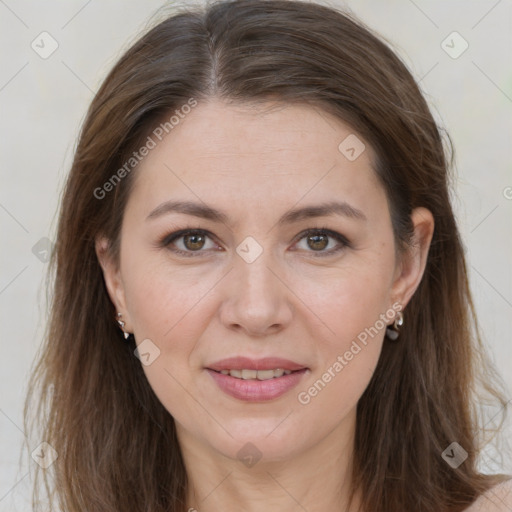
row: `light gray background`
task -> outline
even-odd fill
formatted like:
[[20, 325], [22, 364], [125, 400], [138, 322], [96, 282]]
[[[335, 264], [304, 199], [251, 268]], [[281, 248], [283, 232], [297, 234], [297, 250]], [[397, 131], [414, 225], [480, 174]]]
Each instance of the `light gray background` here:
[[[0, 0], [0, 28], [2, 64], [0, 68], [0, 170], [1, 174], [0, 217], [2, 246], [0, 272], [1, 338], [0, 455], [0, 511], [28, 510], [30, 482], [27, 464], [34, 462], [25, 455], [22, 468], [17, 468], [23, 435], [21, 415], [28, 371], [39, 345], [45, 321], [43, 278], [47, 266], [31, 250], [44, 237], [54, 240], [55, 216], [61, 188], [70, 164], [79, 127], [95, 91], [123, 49], [135, 40], [164, 2], [158, 1], [82, 0], [45, 2]], [[512, 249], [512, 143], [512, 0], [446, 1], [395, 0], [389, 1], [366, 0], [333, 2], [329, 5], [348, 7], [372, 28], [392, 42], [416, 76], [438, 120], [450, 132], [456, 149], [458, 173], [454, 201], [467, 253], [469, 271], [477, 309], [491, 355], [508, 386], [508, 399], [512, 399]], [[58, 49], [46, 59], [41, 58], [31, 47], [32, 41], [40, 42], [44, 30], [58, 42]], [[452, 46], [451, 52], [460, 52], [462, 41], [448, 36], [456, 30], [470, 46], [456, 59], [448, 55], [441, 44]], [[512, 474], [512, 461], [501, 467], [492, 462], [492, 452], [481, 466]], [[510, 439], [510, 425], [506, 439]]]

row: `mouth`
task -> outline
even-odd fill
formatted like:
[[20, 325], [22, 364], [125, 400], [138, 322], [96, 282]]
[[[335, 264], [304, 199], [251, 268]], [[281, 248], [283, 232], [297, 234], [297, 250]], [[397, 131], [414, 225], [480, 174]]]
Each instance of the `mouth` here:
[[309, 369], [301, 364], [292, 361], [279, 358], [268, 358], [257, 360], [238, 357], [223, 360], [204, 368], [211, 376], [219, 388], [228, 395], [243, 401], [256, 402], [261, 402], [276, 399], [296, 386]]

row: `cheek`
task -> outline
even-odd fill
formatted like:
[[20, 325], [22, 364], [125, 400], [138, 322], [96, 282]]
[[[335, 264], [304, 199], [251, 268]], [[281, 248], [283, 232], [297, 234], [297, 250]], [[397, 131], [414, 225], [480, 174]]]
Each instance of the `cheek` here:
[[391, 318], [389, 295], [391, 279], [390, 275], [392, 259], [387, 262], [383, 260], [359, 267], [346, 268], [326, 283], [317, 281], [314, 289], [309, 280], [304, 283], [299, 295], [309, 298], [308, 305], [322, 320], [321, 335], [312, 333], [316, 348], [317, 362], [309, 378], [298, 391], [297, 400], [312, 416], [325, 414], [326, 409], [331, 411], [333, 421], [342, 419], [351, 408], [355, 406], [371, 379], [379, 358], [387, 322], [386, 313]]
[[202, 309], [203, 302], [221, 276], [217, 271], [204, 272], [187, 266], [174, 266], [163, 257], [149, 258], [137, 257], [133, 255], [126, 258], [126, 274], [128, 278], [125, 282], [126, 300], [135, 332], [141, 337], [154, 339], [159, 345], [170, 342], [179, 335], [183, 339], [183, 333], [192, 318], [196, 321], [201, 316], [196, 313]]
[[[317, 320], [322, 326], [322, 338], [329, 352], [333, 349], [341, 349], [361, 332], [373, 326], [380, 317], [390, 306], [389, 301], [392, 281], [393, 259], [384, 255], [380, 258], [362, 258], [358, 261], [354, 258], [344, 266], [336, 269], [316, 269], [307, 273], [303, 273], [301, 278], [296, 281], [294, 288], [298, 296], [302, 298], [306, 306], [317, 315]], [[378, 329], [382, 330], [381, 321]]]
[[126, 299], [132, 322], [137, 345], [147, 339], [151, 340], [158, 349], [152, 357], [151, 363], [143, 366], [143, 370], [152, 390], [167, 410], [178, 419], [185, 419], [199, 416], [202, 412], [196, 409], [196, 401], [185, 399], [186, 390], [191, 389], [191, 378], [190, 357], [202, 332], [209, 320], [205, 307], [208, 302], [208, 294], [217, 280], [212, 276], [208, 279], [198, 278], [198, 273], [192, 271], [192, 267], [176, 270], [167, 262], [160, 262], [157, 257], [153, 261], [133, 255], [126, 258], [126, 275], [130, 277], [125, 281]]

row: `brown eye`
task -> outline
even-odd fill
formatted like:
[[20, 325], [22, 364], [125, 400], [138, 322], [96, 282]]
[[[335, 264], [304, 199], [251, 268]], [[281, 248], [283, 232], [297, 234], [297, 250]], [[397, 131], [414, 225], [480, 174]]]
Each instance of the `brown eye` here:
[[205, 235], [198, 233], [183, 236], [183, 243], [186, 248], [193, 251], [201, 249], [205, 243]]
[[185, 256], [199, 256], [204, 255], [212, 250], [219, 250], [219, 248], [213, 241], [213, 239], [209, 232], [203, 230], [189, 229], [185, 229], [170, 234], [163, 238], [159, 244], [161, 247], [165, 247], [177, 254]]
[[326, 248], [329, 242], [328, 241], [328, 236], [324, 234], [315, 234], [307, 237], [307, 240], [308, 246], [316, 251], [318, 250], [322, 250]]
[[346, 248], [350, 248], [351, 245], [347, 238], [339, 233], [326, 228], [316, 228], [314, 229], [310, 229], [300, 234], [296, 245], [299, 249], [311, 254], [313, 256], [317, 257], [334, 255]]

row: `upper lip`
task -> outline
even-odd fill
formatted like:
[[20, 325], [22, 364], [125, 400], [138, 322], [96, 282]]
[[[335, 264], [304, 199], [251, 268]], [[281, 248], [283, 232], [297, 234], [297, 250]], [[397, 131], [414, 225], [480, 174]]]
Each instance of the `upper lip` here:
[[280, 369], [294, 371], [306, 368], [305, 366], [290, 360], [276, 357], [270, 357], [258, 359], [253, 359], [245, 357], [231, 357], [216, 362], [207, 366], [206, 368], [217, 371], [226, 370], [241, 370], [245, 369], [254, 370], [263, 370]]

